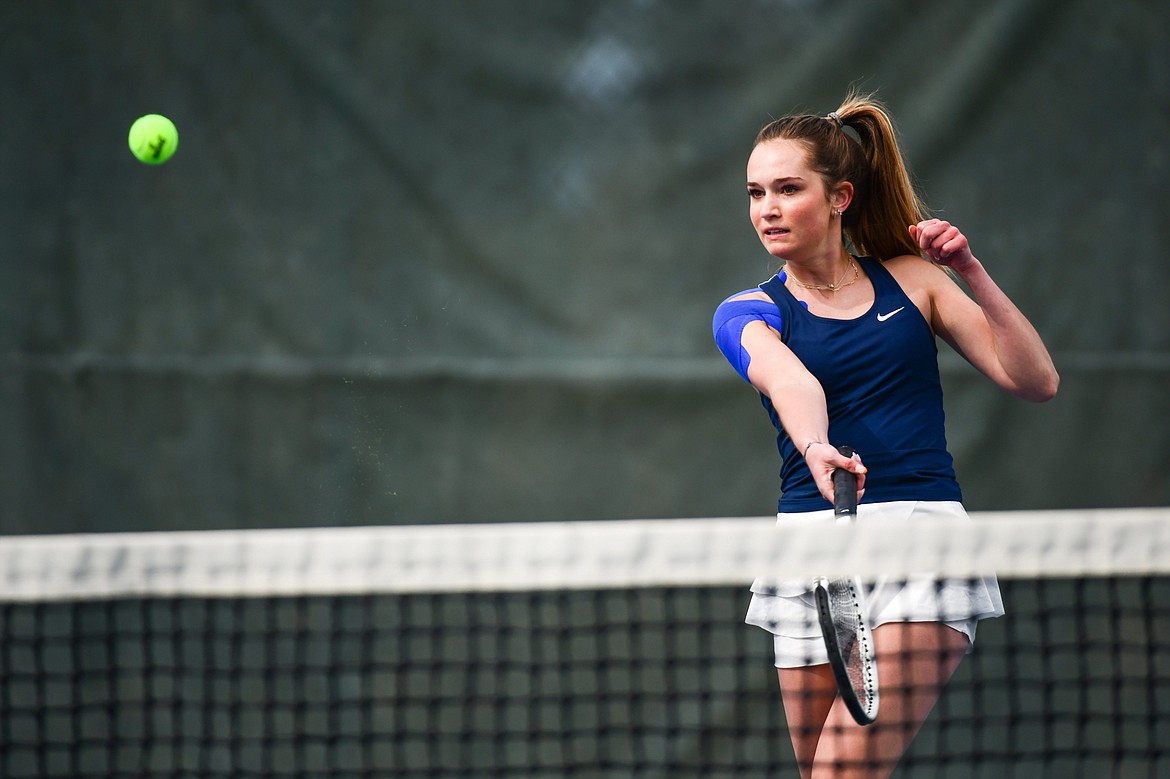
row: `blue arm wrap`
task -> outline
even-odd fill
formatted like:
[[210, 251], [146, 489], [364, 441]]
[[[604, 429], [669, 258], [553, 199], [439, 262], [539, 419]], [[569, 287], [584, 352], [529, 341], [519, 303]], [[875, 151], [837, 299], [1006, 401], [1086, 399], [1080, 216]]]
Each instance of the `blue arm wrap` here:
[[781, 318], [778, 308], [771, 301], [755, 299], [729, 300], [724, 301], [717, 309], [714, 316], [712, 326], [715, 343], [732, 366], [743, 379], [750, 382], [747, 375], [751, 357], [742, 345], [742, 333], [747, 324], [753, 321], [763, 321], [778, 331], [781, 329]]

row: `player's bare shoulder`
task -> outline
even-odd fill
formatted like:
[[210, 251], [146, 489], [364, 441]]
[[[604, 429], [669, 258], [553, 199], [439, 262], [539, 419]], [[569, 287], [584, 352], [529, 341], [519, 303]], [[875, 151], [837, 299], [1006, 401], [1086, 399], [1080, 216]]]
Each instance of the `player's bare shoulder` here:
[[934, 263], [920, 256], [907, 254], [884, 261], [884, 266], [907, 293], [915, 291], [929, 291], [939, 285], [949, 281], [946, 271]]

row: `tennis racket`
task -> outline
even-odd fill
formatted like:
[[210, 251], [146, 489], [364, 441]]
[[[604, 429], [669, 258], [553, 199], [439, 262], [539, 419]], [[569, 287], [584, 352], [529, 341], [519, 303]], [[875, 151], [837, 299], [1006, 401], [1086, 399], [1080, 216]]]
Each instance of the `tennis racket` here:
[[[818, 577], [814, 585], [814, 596], [831, 669], [835, 677], [840, 695], [856, 722], [861, 725], [871, 724], [876, 718], [879, 706], [878, 679], [872, 635], [861, 585], [856, 577], [829, 578]], [[835, 495], [834, 512], [838, 522], [855, 522], [857, 507], [856, 474], [838, 468], [833, 474]], [[852, 458], [853, 450], [847, 446], [840, 446], [839, 453]]]

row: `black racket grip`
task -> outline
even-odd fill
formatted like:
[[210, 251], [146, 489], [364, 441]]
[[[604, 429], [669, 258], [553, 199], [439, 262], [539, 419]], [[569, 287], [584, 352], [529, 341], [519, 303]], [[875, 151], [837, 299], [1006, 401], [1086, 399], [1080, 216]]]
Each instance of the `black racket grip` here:
[[[834, 496], [834, 516], [851, 516], [856, 514], [857, 508], [857, 475], [851, 471], [839, 468], [833, 472]], [[838, 447], [839, 453], [846, 457], [852, 457], [855, 451], [849, 446], [843, 445]]]

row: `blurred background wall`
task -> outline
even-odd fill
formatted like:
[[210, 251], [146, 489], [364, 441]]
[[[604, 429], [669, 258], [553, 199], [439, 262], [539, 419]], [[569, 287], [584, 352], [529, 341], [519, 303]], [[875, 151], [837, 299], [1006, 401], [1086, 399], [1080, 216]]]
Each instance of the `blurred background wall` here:
[[[0, 4], [0, 533], [769, 514], [775, 507], [778, 463], [771, 430], [754, 394], [719, 357], [710, 335], [711, 312], [724, 297], [762, 281], [775, 270], [748, 225], [743, 167], [757, 128], [791, 110], [831, 111], [851, 85], [878, 92], [898, 119], [908, 157], [931, 207], [963, 228], [993, 275], [1032, 319], [1053, 351], [1064, 382], [1057, 400], [1037, 407], [1004, 395], [941, 344], [952, 450], [972, 510], [1143, 505], [1170, 503], [1170, 288], [1166, 262], [1170, 115], [1170, 5], [1158, 1], [1022, 0], [960, 3], [797, 0], [472, 0], [164, 2], [55, 1]], [[158, 169], [139, 164], [126, 149], [129, 124], [148, 111], [169, 115], [182, 136], [176, 157]]]

